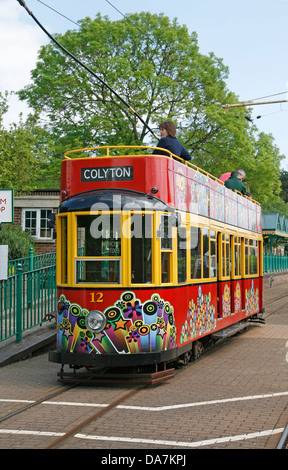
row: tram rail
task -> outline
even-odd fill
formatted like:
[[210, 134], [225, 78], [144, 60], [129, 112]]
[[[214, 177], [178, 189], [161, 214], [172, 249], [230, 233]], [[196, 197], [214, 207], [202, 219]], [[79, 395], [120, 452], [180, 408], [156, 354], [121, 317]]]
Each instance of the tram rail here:
[[278, 450], [284, 449], [288, 449], [288, 424], [287, 424], [276, 448]]
[[[54, 449], [58, 447], [63, 443], [80, 431], [86, 427], [99, 417], [106, 413], [124, 401], [142, 390], [149, 385], [141, 384], [139, 385], [115, 400], [111, 403], [105, 406], [99, 411], [77, 425], [58, 439], [49, 445], [46, 449]], [[0, 423], [8, 420], [21, 413], [25, 412], [42, 404], [55, 397], [65, 393], [71, 389], [76, 387], [80, 385], [80, 383], [76, 383], [61, 389], [40, 399], [26, 405], [0, 418]]]

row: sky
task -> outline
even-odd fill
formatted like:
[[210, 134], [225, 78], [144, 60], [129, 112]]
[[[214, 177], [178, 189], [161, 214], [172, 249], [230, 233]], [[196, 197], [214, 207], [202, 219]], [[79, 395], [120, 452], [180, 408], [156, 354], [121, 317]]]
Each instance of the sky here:
[[[88, 16], [93, 19], [98, 12], [103, 16], [107, 15], [111, 20], [120, 20], [129, 13], [148, 11], [156, 14], [163, 13], [171, 19], [177, 18], [179, 25], [186, 25], [190, 33], [197, 32], [200, 53], [207, 54], [212, 51], [229, 69], [229, 77], [226, 82], [228, 89], [234, 92], [240, 101], [248, 101], [252, 100], [263, 101], [288, 100], [288, 0], [146, 0], [142, 2], [138, 0], [24, 0], [27, 6], [50, 33], [65, 33], [66, 29], [78, 29], [73, 22]], [[49, 39], [23, 7], [15, 0], [0, 0], [0, 91], [18, 91], [30, 82], [30, 73], [36, 63], [40, 46], [48, 43]], [[259, 131], [274, 136], [274, 143], [285, 157], [281, 164], [282, 168], [288, 172], [288, 140], [287, 136], [288, 102], [258, 105], [251, 108], [253, 121]], [[11, 97], [9, 101], [10, 109], [5, 120], [6, 127], [11, 122], [18, 122], [20, 112], [25, 117], [28, 111], [25, 103]]]

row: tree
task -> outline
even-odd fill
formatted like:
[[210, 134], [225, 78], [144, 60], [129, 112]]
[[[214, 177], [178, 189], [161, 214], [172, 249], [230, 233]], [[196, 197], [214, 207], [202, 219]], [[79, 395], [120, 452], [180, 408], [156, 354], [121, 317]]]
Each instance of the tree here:
[[[94, 20], [87, 18], [79, 21], [79, 30], [70, 30], [56, 37], [61, 44], [95, 72], [101, 79], [112, 87], [151, 127], [158, 126], [162, 120], [174, 120], [178, 127], [180, 139], [193, 157], [192, 162], [218, 177], [224, 172], [243, 168], [248, 176], [247, 180], [253, 191], [253, 197], [261, 202], [274, 196], [274, 191], [278, 192], [279, 167], [280, 155], [269, 136], [257, 135], [256, 127], [248, 122], [249, 112], [243, 108], [225, 113], [219, 104], [237, 102], [235, 94], [228, 90], [225, 82], [229, 72], [227, 67], [212, 53], [205, 55], [199, 53], [196, 33], [189, 34], [186, 26], [179, 25], [176, 19], [171, 21], [162, 14], [156, 15], [142, 12], [129, 15], [129, 22], [125, 19], [113, 22], [98, 14]], [[50, 167], [59, 174], [60, 156], [69, 149], [103, 145], [156, 143], [147, 129], [127, 107], [111, 91], [65, 54], [52, 42], [40, 49], [39, 58], [35, 68], [32, 72], [33, 83], [19, 92], [20, 98], [28, 101], [29, 106], [45, 115], [48, 122], [45, 127], [55, 144], [54, 155], [57, 159], [52, 159]], [[261, 165], [261, 177], [258, 184], [258, 165]], [[269, 164], [264, 171], [266, 157]]]
[[48, 144], [44, 145], [44, 138], [45, 132], [38, 124], [37, 119], [37, 115], [30, 115], [24, 123], [21, 117], [18, 124], [14, 123], [10, 125], [8, 130], [3, 127], [3, 114], [8, 111], [7, 98], [7, 94], [0, 94], [0, 163], [1, 167], [0, 180], [0, 187], [5, 188], [14, 188], [16, 194], [29, 191], [35, 189], [48, 162]]
[[[210, 126], [203, 109], [203, 103], [226, 100], [227, 89], [224, 80], [229, 70], [212, 54], [208, 57], [201, 55], [198, 50], [196, 33], [189, 34], [186, 26], [178, 25], [176, 19], [172, 21], [162, 15], [153, 15], [149, 13], [129, 15], [131, 22], [124, 20], [113, 22], [98, 15], [93, 21], [89, 18], [80, 21], [80, 31], [68, 31], [63, 35], [56, 36], [60, 43], [92, 69], [122, 97], [150, 125], [158, 127], [159, 123], [164, 117], [185, 123], [186, 128], [200, 129], [204, 133], [204, 126]], [[41, 110], [50, 120], [49, 128], [57, 140], [59, 150], [105, 144], [140, 144], [150, 136], [147, 129], [116, 96], [61, 51], [53, 42], [41, 48], [36, 68], [32, 72], [33, 83], [20, 92], [21, 99], [26, 99], [31, 107]]]
[[8, 259], [11, 260], [28, 257], [29, 253], [29, 248], [35, 246], [35, 241], [32, 236], [28, 233], [22, 231], [21, 227], [9, 224], [2, 224], [0, 232], [0, 245], [8, 245]]

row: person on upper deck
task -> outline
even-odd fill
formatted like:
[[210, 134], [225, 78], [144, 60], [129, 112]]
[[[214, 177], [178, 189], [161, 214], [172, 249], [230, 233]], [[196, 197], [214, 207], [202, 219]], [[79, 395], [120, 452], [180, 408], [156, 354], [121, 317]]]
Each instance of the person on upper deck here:
[[231, 174], [230, 178], [225, 181], [224, 184], [226, 187], [234, 191], [236, 190], [243, 194], [244, 195], [248, 195], [247, 190], [243, 182], [246, 176], [244, 170], [235, 170], [237, 171], [232, 171]]
[[[161, 137], [156, 147], [158, 147], [169, 150], [173, 154], [182, 158], [185, 160], [191, 160], [191, 156], [189, 153], [176, 137], [176, 127], [174, 123], [170, 121], [165, 121], [167, 122], [162, 122], [159, 126]], [[163, 151], [156, 148], [153, 152], [153, 154], [164, 155], [168, 156], [169, 154]]]

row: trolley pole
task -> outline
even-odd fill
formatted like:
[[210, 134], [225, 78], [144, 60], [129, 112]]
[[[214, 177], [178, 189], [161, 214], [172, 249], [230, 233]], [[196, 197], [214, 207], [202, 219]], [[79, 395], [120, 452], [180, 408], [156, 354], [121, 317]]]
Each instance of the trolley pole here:
[[221, 105], [224, 110], [224, 115], [228, 109], [234, 107], [245, 107], [245, 106], [249, 107], [257, 106], [255, 105], [272, 104], [283, 103], [288, 101], [287, 99], [283, 99], [285, 100], [268, 101], [256, 102], [249, 101], [251, 102], [245, 102], [230, 104]]

